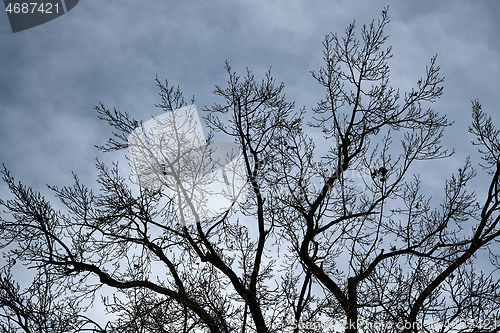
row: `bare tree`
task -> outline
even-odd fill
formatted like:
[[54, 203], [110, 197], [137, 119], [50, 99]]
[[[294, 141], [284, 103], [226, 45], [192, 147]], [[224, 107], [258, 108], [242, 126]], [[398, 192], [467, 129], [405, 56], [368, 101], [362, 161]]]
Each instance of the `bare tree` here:
[[[165, 191], [170, 172], [181, 173], [186, 167], [165, 169], [171, 159], [180, 160], [186, 155], [156, 155], [156, 162], [138, 161], [155, 172], [155, 186], [134, 183], [119, 173], [117, 163], [110, 168], [97, 160], [99, 191], [86, 188], [74, 174], [75, 185], [68, 187], [50, 187], [67, 208], [67, 213], [56, 212], [44, 197], [14, 180], [7, 168], [2, 173], [14, 199], [0, 201], [3, 211], [0, 223], [2, 245], [9, 260], [0, 276], [0, 318], [3, 331], [65, 332], [69, 331], [120, 332], [284, 332], [336, 331], [357, 332], [498, 331], [496, 314], [499, 309], [498, 253], [493, 246], [499, 241], [499, 205], [500, 141], [492, 121], [474, 100], [471, 129], [484, 160], [480, 165], [491, 181], [478, 195], [465, 189], [477, 174], [469, 158], [444, 184], [443, 202], [435, 208], [423, 192], [421, 179], [412, 167], [415, 161], [443, 160], [452, 154], [440, 146], [444, 129], [451, 124], [431, 108], [422, 108], [442, 96], [442, 82], [435, 56], [412, 90], [404, 93], [390, 86], [388, 61], [392, 55], [384, 30], [389, 21], [386, 8], [378, 21], [362, 27], [359, 41], [355, 36], [355, 24], [350, 24], [342, 38], [332, 33], [324, 39], [324, 68], [311, 74], [327, 93], [310, 114], [284, 99], [284, 84], [277, 84], [269, 71], [260, 83], [249, 70], [242, 79], [226, 64], [229, 79], [225, 88], [217, 86], [214, 92], [223, 101], [205, 109], [207, 126], [211, 129], [207, 148], [217, 137], [237, 145], [243, 165], [248, 193], [244, 201], [217, 215], [198, 219], [190, 225], [182, 222], [174, 192]], [[131, 134], [142, 126], [128, 114], [97, 105], [98, 116], [116, 129], [115, 136], [98, 149], [114, 151], [129, 147]], [[86, 304], [91, 305], [103, 285], [117, 290], [113, 295], [102, 295], [103, 306], [116, 317], [103, 325], [82, 316]], [[157, 79], [161, 100], [157, 106], [168, 113], [188, 106], [179, 89]], [[15, 284], [9, 270], [17, 262], [29, 263], [36, 272], [35, 283], [23, 292]], [[308, 129], [321, 129], [325, 139], [313, 140]], [[474, 263], [477, 254], [488, 252], [491, 262]], [[203, 176], [210, 164], [208, 151], [203, 149]], [[150, 144], [138, 136], [135, 140], [143, 150]]]

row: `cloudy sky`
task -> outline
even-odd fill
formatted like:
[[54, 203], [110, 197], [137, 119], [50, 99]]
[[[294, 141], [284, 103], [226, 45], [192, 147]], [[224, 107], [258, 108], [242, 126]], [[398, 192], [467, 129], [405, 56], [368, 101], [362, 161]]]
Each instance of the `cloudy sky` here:
[[[101, 101], [108, 107], [130, 112], [134, 118], [146, 120], [160, 112], [154, 106], [159, 100], [154, 80], [156, 75], [180, 87], [188, 98], [194, 95], [199, 109], [216, 101], [212, 92], [215, 84], [224, 85], [227, 78], [223, 66], [226, 59], [241, 75], [247, 66], [259, 78], [271, 66], [277, 80], [285, 82], [287, 97], [310, 110], [324, 94], [309, 74], [322, 65], [322, 40], [330, 32], [343, 33], [346, 26], [354, 20], [360, 25], [379, 18], [383, 6], [390, 5], [389, 13], [392, 21], [387, 29], [394, 54], [390, 64], [393, 85], [403, 90], [413, 88], [434, 54], [439, 54], [438, 62], [446, 79], [443, 98], [432, 106], [456, 124], [447, 133], [446, 145], [457, 150], [454, 160], [461, 164], [465, 155], [473, 154], [466, 131], [470, 118], [470, 101], [478, 98], [486, 111], [495, 116], [500, 85], [500, 20], [500, 1], [342, 1], [320, 0], [170, 1], [84, 0], [68, 13], [46, 24], [13, 34], [6, 14], [0, 16], [0, 115], [0, 161], [10, 169], [15, 177], [36, 188], [43, 189], [45, 184], [65, 185], [70, 183], [71, 171], [76, 171], [88, 185], [94, 180], [94, 157], [117, 159], [125, 153], [105, 154], [96, 151], [93, 145], [104, 143], [111, 133], [109, 127], [97, 118], [93, 107]], [[0, 183], [0, 194], [5, 193], [5, 186]]]
[[[500, 2], [491, 0], [407, 1], [258, 0], [210, 1], [197, 0], [183, 1], [82, 0], [72, 11], [46, 24], [13, 34], [6, 13], [0, 16], [0, 159], [17, 179], [48, 194], [44, 184], [71, 185], [71, 170], [90, 186], [95, 183], [95, 156], [108, 161], [121, 159], [126, 152], [102, 154], [94, 148], [94, 144], [103, 144], [111, 135], [111, 129], [97, 118], [93, 107], [102, 101], [107, 107], [129, 112], [134, 118], [145, 120], [161, 112], [153, 106], [159, 101], [154, 80], [156, 75], [180, 86], [188, 99], [194, 95], [199, 109], [218, 101], [212, 93], [216, 84], [224, 86], [227, 77], [223, 67], [226, 59], [242, 76], [247, 66], [259, 79], [270, 66], [277, 80], [285, 83], [287, 97], [309, 110], [324, 94], [309, 73], [322, 65], [322, 41], [329, 32], [343, 33], [346, 26], [354, 20], [360, 25], [379, 18], [381, 10], [389, 4], [390, 23], [387, 29], [394, 56], [390, 63], [393, 86], [408, 91], [424, 73], [431, 57], [437, 53], [442, 75], [446, 77], [444, 95], [433, 107], [456, 124], [446, 132], [445, 146], [456, 150], [457, 154], [439, 169], [447, 175], [459, 166], [467, 155], [475, 156], [467, 130], [471, 112], [471, 100], [477, 99], [500, 125], [497, 101], [500, 85], [500, 19]], [[432, 179], [440, 180], [435, 189], [443, 189], [442, 176], [432, 174]], [[3, 182], [0, 186], [0, 197], [9, 197]]]

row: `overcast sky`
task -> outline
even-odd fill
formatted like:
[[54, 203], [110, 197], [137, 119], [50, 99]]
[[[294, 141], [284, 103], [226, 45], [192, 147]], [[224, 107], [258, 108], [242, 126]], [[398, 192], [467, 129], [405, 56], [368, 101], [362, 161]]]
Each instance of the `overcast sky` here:
[[[242, 75], [246, 66], [259, 78], [271, 66], [277, 80], [285, 82], [287, 97], [310, 110], [324, 93], [309, 74], [322, 65], [322, 42], [325, 34], [332, 32], [342, 33], [347, 25], [355, 19], [359, 25], [378, 19], [384, 6], [390, 5], [389, 13], [392, 21], [387, 30], [394, 55], [390, 63], [393, 84], [403, 90], [413, 88], [434, 54], [439, 54], [438, 62], [446, 79], [443, 98], [432, 106], [456, 124], [447, 133], [446, 143], [455, 147], [457, 164], [474, 151], [469, 144], [471, 139], [466, 132], [471, 112], [470, 101], [478, 98], [486, 111], [495, 116], [500, 85], [500, 20], [500, 1], [488, 1], [289, 1], [168, 1], [84, 0], [68, 13], [50, 22], [22, 32], [12, 34], [6, 14], [0, 16], [0, 115], [0, 159], [18, 179], [42, 190], [45, 184], [65, 185], [70, 183], [71, 171], [76, 171], [88, 184], [94, 180], [94, 157], [113, 160], [126, 153], [102, 154], [93, 149], [93, 144], [102, 144], [110, 135], [110, 128], [97, 118], [93, 108], [100, 100], [108, 107], [130, 112], [134, 118], [145, 120], [161, 112], [153, 106], [159, 101], [154, 81], [156, 75], [181, 87], [187, 97], [194, 95], [199, 109], [217, 100], [212, 93], [215, 84], [224, 85], [227, 77], [223, 67], [225, 59]], [[4, 193], [5, 187], [1, 183], [0, 193]]]
[[[259, 79], [270, 66], [277, 80], [285, 83], [287, 97], [310, 110], [325, 94], [309, 73], [322, 65], [322, 41], [329, 32], [343, 33], [346, 26], [354, 20], [360, 25], [379, 18], [383, 7], [389, 4], [391, 22], [387, 28], [394, 55], [390, 63], [392, 84], [403, 91], [415, 87], [433, 55], [437, 54], [442, 76], [446, 77], [443, 98], [432, 106], [456, 124], [446, 132], [445, 146], [456, 150], [457, 154], [439, 170], [447, 175], [463, 163], [465, 156], [474, 154], [467, 131], [471, 113], [471, 100], [478, 99], [496, 123], [500, 124], [497, 101], [500, 85], [500, 19], [500, 2], [495, 0], [403, 1], [260, 0], [214, 1], [193, 0], [181, 1], [82, 0], [73, 10], [53, 21], [19, 33], [12, 33], [6, 13], [0, 15], [0, 143], [0, 159], [18, 180], [46, 193], [45, 184], [71, 185], [71, 171], [75, 171], [88, 186], [95, 184], [95, 156], [108, 161], [121, 159], [127, 151], [104, 154], [97, 151], [92, 145], [105, 143], [111, 134], [110, 128], [97, 118], [93, 107], [102, 101], [107, 107], [129, 112], [134, 118], [145, 120], [160, 113], [154, 106], [159, 100], [154, 80], [156, 75], [180, 86], [188, 100], [194, 94], [198, 109], [218, 101], [212, 92], [216, 84], [224, 86], [227, 79], [223, 66], [226, 59], [241, 76], [247, 66]], [[443, 178], [437, 171], [429, 176], [436, 180], [436, 190], [443, 189]], [[0, 187], [0, 198], [8, 196], [4, 183]]]

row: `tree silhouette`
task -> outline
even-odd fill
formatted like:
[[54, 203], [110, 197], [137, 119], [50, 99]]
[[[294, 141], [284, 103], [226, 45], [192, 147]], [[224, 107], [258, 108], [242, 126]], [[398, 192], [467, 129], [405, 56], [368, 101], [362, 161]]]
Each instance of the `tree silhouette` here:
[[[443, 81], [434, 57], [411, 91], [402, 93], [390, 85], [388, 61], [392, 55], [384, 30], [390, 19], [385, 8], [379, 20], [361, 28], [360, 40], [355, 37], [355, 25], [351, 24], [342, 37], [330, 33], [324, 40], [324, 67], [311, 74], [327, 94], [309, 113], [285, 99], [283, 84], [277, 84], [269, 71], [259, 83], [250, 71], [240, 78], [227, 63], [228, 86], [214, 88], [222, 102], [204, 108], [206, 125], [210, 128], [209, 144], [216, 138], [238, 145], [248, 186], [245, 200], [220, 214], [189, 224], [181, 223], [173, 194], [163, 187], [134, 185], [127, 175], [119, 175], [117, 163], [110, 168], [97, 159], [99, 191], [88, 188], [74, 175], [73, 187], [49, 187], [68, 209], [58, 213], [43, 196], [15, 180], [5, 167], [2, 175], [14, 198], [0, 201], [3, 211], [0, 221], [1, 242], [7, 262], [0, 275], [0, 321], [3, 331], [48, 332], [88, 331], [99, 332], [308, 332], [344, 330], [348, 332], [425, 332], [433, 330], [471, 332], [498, 332], [496, 314], [499, 309], [498, 252], [494, 247], [500, 236], [499, 194], [500, 152], [499, 132], [476, 100], [472, 105], [472, 123], [470, 128], [483, 159], [479, 165], [491, 182], [486, 186], [477, 185], [478, 194], [466, 190], [477, 174], [469, 158], [444, 184], [443, 202], [435, 208], [424, 192], [421, 176], [415, 173], [414, 162], [445, 159], [452, 154], [440, 146], [444, 129], [452, 124], [432, 109], [423, 107], [441, 97]], [[101, 103], [96, 107], [99, 117], [115, 128], [114, 137], [98, 149], [108, 152], [129, 148], [129, 135], [142, 125], [125, 113], [108, 109]], [[103, 285], [116, 291], [101, 300], [113, 319], [103, 324], [82, 315]], [[163, 112], [172, 112], [187, 106], [179, 89], [157, 79]], [[32, 286], [21, 291], [10, 272], [16, 262], [28, 263], [37, 272]], [[159, 160], [150, 166], [162, 177], [168, 173]], [[490, 262], [475, 263], [479, 253], [489, 254]], [[325, 138], [312, 140], [312, 132], [321, 130]]]

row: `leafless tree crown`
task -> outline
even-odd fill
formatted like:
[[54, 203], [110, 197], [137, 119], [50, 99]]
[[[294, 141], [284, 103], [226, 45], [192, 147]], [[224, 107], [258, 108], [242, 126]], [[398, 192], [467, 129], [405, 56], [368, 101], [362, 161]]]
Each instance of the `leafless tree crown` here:
[[[259, 82], [250, 71], [240, 78], [227, 63], [228, 83], [214, 88], [220, 102], [204, 109], [204, 120], [211, 131], [207, 141], [217, 138], [237, 146], [240, 152], [247, 194], [244, 201], [208, 218], [198, 218], [194, 224], [180, 223], [174, 196], [163, 187], [132, 183], [129, 175], [120, 175], [116, 164], [110, 167], [97, 160], [98, 190], [84, 186], [75, 174], [73, 186], [49, 187], [68, 210], [59, 213], [41, 194], [18, 182], [5, 167], [3, 178], [13, 198], [1, 200], [0, 237], [6, 263], [0, 273], [0, 327], [3, 332], [250, 332], [331, 332], [344, 329], [348, 332], [429, 332], [439, 326], [442, 332], [469, 332], [498, 331], [499, 289], [498, 270], [500, 144], [498, 131], [477, 101], [473, 101], [470, 131], [483, 159], [478, 168], [489, 177], [489, 184], [477, 184], [478, 194], [469, 191], [477, 172], [469, 158], [445, 183], [442, 203], [434, 207], [419, 175], [415, 173], [414, 161], [444, 160], [452, 154], [440, 145], [444, 129], [452, 124], [428, 106], [442, 95], [443, 83], [435, 55], [409, 92], [391, 87], [388, 61], [393, 55], [384, 30], [390, 21], [386, 9], [380, 19], [362, 27], [358, 38], [352, 23], [341, 36], [332, 33], [324, 39], [324, 66], [311, 74], [326, 94], [309, 113], [286, 100], [284, 84], [277, 84], [269, 70]], [[129, 148], [129, 136], [142, 124], [123, 112], [107, 109], [101, 102], [96, 108], [99, 117], [114, 127], [114, 137], [98, 148], [106, 152]], [[157, 106], [167, 113], [188, 106], [179, 89], [157, 79], [161, 101]], [[115, 291], [100, 300], [113, 319], [103, 323], [84, 314], [104, 286]], [[29, 266], [36, 273], [32, 284], [25, 289], [15, 283], [13, 273], [20, 262]], [[151, 164], [160, 184], [167, 183], [161, 158]], [[482, 262], [483, 270], [476, 269], [475, 258], [489, 253], [490, 263]], [[174, 170], [188, 172], [190, 165]]]

